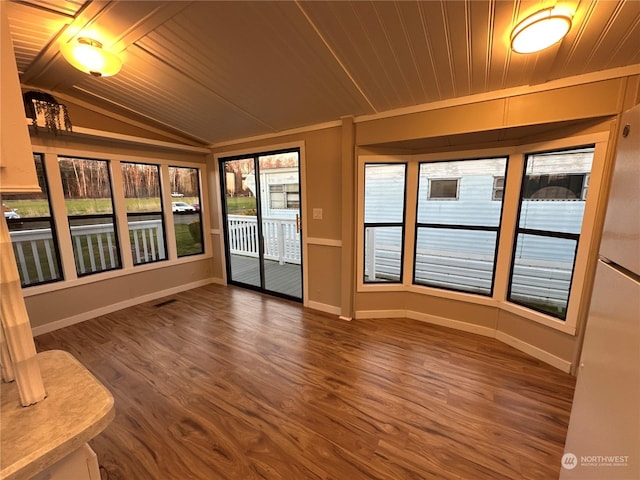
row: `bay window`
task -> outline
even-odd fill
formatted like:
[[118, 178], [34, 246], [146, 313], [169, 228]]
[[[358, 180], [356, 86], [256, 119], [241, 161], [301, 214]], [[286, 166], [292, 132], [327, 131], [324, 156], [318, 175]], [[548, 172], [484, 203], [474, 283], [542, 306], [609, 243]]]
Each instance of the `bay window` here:
[[585, 136], [576, 141], [558, 140], [527, 146], [501, 147], [494, 150], [475, 150], [472, 156], [442, 158], [439, 154], [402, 155], [397, 157], [366, 155], [361, 158], [362, 212], [360, 237], [360, 251], [358, 293], [407, 292], [492, 306], [566, 332], [574, 332], [582, 307], [581, 296], [585, 291], [594, 237], [580, 239], [584, 224], [590, 232], [597, 226], [595, 208], [598, 192], [589, 192], [590, 184], [601, 190], [607, 136], [601, 134], [594, 137]]

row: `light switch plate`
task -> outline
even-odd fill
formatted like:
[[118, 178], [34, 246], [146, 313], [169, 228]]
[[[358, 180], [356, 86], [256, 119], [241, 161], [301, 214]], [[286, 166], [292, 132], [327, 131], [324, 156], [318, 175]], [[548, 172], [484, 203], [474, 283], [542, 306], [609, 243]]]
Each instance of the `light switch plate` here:
[[323, 218], [323, 209], [321, 208], [313, 208], [313, 219], [316, 220], [322, 220]]

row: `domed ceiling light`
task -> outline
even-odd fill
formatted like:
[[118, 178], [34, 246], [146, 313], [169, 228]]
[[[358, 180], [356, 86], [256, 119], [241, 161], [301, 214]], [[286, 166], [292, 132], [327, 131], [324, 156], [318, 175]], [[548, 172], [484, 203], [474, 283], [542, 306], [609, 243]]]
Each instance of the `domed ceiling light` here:
[[114, 75], [118, 73], [122, 66], [122, 62], [118, 56], [104, 49], [101, 42], [85, 37], [79, 37], [78, 39], [66, 44], [62, 46], [61, 52], [65, 59], [73, 66], [81, 71], [97, 77], [105, 77]]
[[511, 47], [514, 52], [525, 54], [538, 52], [560, 41], [568, 32], [572, 25], [572, 13], [564, 9], [557, 7], [551, 7], [539, 11], [521, 21], [513, 30], [511, 36]]

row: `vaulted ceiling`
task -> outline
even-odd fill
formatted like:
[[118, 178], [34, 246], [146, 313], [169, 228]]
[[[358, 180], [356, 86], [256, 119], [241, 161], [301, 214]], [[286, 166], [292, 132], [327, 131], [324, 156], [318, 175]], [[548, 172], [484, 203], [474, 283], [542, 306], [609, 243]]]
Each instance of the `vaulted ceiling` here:
[[[38, 89], [178, 135], [194, 143], [207, 145], [337, 120], [344, 116], [368, 115], [400, 108], [513, 87], [538, 84], [557, 79], [640, 64], [640, 1], [567, 0], [576, 9], [572, 28], [565, 40], [538, 54], [522, 55], [511, 52], [508, 39], [513, 25], [536, 10], [557, 3], [552, 0], [312, 1], [209, 2], [26, 0], [11, 2], [7, 9], [21, 82], [25, 88]], [[96, 38], [125, 61], [119, 75], [97, 79], [73, 69], [60, 55], [60, 46], [81, 35]]]

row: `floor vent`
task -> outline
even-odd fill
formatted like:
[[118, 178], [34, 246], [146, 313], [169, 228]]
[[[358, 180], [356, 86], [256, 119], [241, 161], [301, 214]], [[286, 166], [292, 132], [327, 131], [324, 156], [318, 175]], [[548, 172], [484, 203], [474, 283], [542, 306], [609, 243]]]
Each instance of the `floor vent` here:
[[176, 302], [176, 299], [171, 299], [164, 301], [154, 305], [156, 308], [162, 307], [172, 303]]

